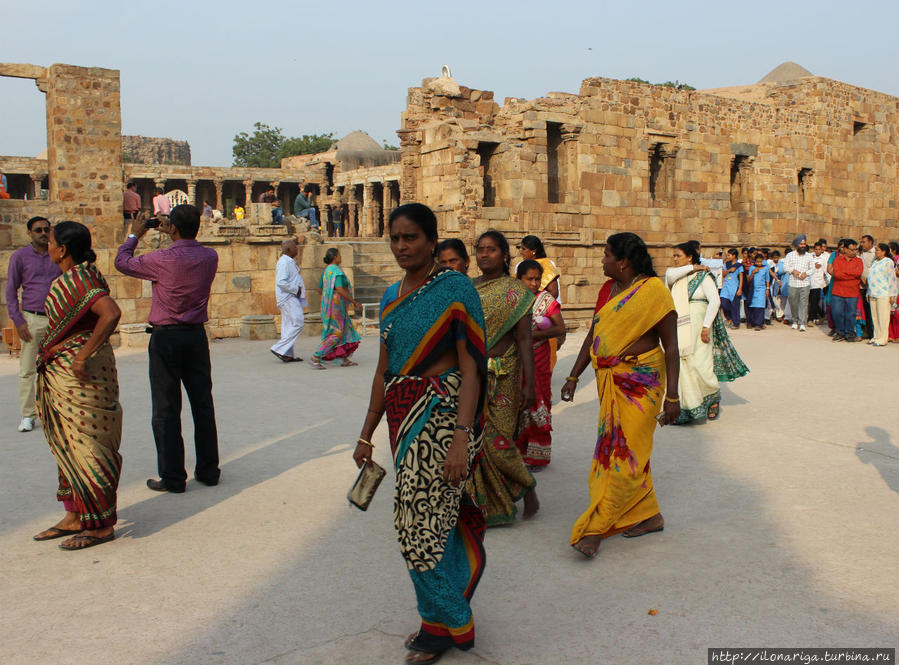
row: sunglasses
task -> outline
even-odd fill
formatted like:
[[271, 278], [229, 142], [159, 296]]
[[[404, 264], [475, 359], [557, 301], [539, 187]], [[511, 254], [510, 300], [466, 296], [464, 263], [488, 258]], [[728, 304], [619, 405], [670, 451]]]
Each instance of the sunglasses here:
[[40, 234], [49, 234], [51, 230], [51, 228], [50, 227], [46, 227], [36, 228], [32, 227], [32, 232]]

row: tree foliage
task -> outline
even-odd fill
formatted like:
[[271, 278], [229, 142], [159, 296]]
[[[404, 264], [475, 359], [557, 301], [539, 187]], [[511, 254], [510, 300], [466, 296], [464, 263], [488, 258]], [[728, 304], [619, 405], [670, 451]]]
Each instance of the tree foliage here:
[[677, 90], [692, 91], [696, 89], [696, 88], [688, 84], [676, 80], [656, 83], [652, 84], [647, 80], [637, 77], [632, 77], [625, 80], [630, 82], [634, 82], [655, 85], [672, 88]]
[[311, 154], [328, 150], [333, 142], [333, 133], [305, 135], [298, 137], [285, 137], [280, 127], [270, 127], [265, 123], [255, 122], [253, 133], [241, 132], [235, 136], [232, 150], [234, 166], [269, 168], [279, 168], [282, 158], [303, 154]]

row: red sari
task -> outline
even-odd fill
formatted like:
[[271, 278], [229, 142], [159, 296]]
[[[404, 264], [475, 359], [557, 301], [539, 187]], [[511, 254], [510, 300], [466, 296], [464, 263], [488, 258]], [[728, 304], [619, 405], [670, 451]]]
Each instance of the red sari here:
[[[552, 431], [551, 406], [552, 396], [551, 382], [552, 378], [552, 349], [551, 340], [545, 339], [534, 343], [535, 383], [537, 400], [534, 406], [521, 414], [519, 421], [518, 436], [516, 443], [526, 465], [530, 467], [546, 467], [550, 462], [551, 455]], [[535, 299], [532, 311], [532, 330], [536, 330], [541, 317], [547, 319], [554, 315], [562, 313], [560, 305], [547, 291], [541, 291]]]

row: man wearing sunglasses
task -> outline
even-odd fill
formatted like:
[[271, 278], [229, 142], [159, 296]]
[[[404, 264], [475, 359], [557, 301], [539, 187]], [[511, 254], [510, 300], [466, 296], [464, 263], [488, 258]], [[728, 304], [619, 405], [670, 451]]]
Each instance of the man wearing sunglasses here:
[[[48, 322], [44, 305], [52, 283], [62, 272], [50, 259], [48, 251], [49, 236], [51, 229], [49, 221], [43, 217], [33, 217], [26, 222], [31, 244], [17, 250], [10, 256], [6, 292], [8, 314], [16, 327], [22, 346], [20, 355], [18, 396], [22, 420], [18, 428], [20, 432], [32, 431], [36, 417], [35, 398], [35, 363], [39, 345], [48, 327]], [[21, 288], [21, 303], [18, 292]]]

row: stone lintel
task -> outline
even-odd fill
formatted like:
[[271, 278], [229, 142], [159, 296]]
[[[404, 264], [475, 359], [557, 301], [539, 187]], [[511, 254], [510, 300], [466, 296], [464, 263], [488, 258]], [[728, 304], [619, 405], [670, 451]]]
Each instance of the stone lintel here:
[[47, 75], [47, 68], [41, 66], [23, 63], [0, 63], [0, 76], [9, 77], [31, 79], [35, 80], [46, 79]]

